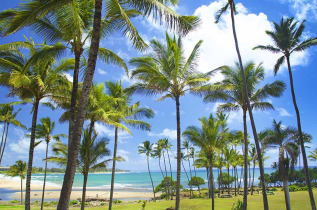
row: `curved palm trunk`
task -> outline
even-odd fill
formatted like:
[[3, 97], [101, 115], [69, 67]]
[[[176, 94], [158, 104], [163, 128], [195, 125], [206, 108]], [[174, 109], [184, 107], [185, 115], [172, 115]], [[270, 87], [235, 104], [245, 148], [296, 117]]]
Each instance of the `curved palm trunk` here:
[[2, 161], [2, 160], [6, 145], [8, 135], [8, 131], [10, 123], [8, 123], [6, 129], [6, 133], [4, 142], [2, 151], [0, 151], [1, 153], [0, 162], [0, 166]]
[[254, 186], [254, 182], [255, 168], [255, 162], [253, 162], [253, 175], [251, 189], [251, 195], [253, 195]]
[[86, 191], [88, 176], [88, 172], [84, 172], [83, 176], [84, 174], [83, 189], [82, 193], [81, 206], [81, 210], [84, 210], [85, 208], [85, 203]]
[[299, 134], [300, 146], [303, 159], [303, 163], [305, 175], [305, 179], [307, 186], [309, 194], [311, 205], [312, 210], [316, 210], [316, 206], [315, 202], [311, 185], [310, 174], [309, 175], [308, 165], [305, 148], [302, 131], [300, 115], [296, 100], [295, 92], [294, 88], [293, 79], [289, 56], [286, 56], [286, 57], [288, 68], [290, 82], [292, 97], [294, 106], [296, 113], [298, 130]]
[[246, 115], [246, 111], [244, 108], [243, 113], [243, 117], [244, 135], [244, 176], [243, 181], [244, 185], [243, 202], [243, 209], [246, 210], [247, 208], [247, 203], [248, 185], [248, 137], [247, 128]]
[[[167, 151], [168, 158], [169, 162], [170, 168], [171, 179], [173, 180], [172, 174], [172, 170], [171, 165], [170, 158], [168, 150]], [[173, 186], [172, 185], [174, 184], [171, 184], [170, 188], [171, 187], [170, 191], [171, 189], [171, 200], [173, 200]]]
[[[221, 183], [220, 178], [220, 172], [219, 168], [217, 169], [218, 175], [217, 179], [218, 183], [218, 197], [220, 197], [220, 187]], [[209, 179], [208, 180], [209, 182]], [[210, 197], [210, 196], [209, 195], [209, 197]]]
[[154, 201], [156, 201], [155, 193], [154, 186], [151, 174], [150, 170], [149, 161], [149, 157], [147, 154], [147, 159], [148, 167], [149, 175], [151, 179], [152, 186], [154, 197]]
[[112, 171], [111, 184], [110, 195], [109, 206], [109, 210], [113, 209], [112, 208], [113, 197], [114, 185], [115, 172], [116, 166], [117, 149], [118, 133], [118, 129], [116, 126], [115, 131], [115, 140], [114, 147], [113, 162]]
[[[167, 178], [167, 173], [166, 162], [165, 157], [165, 153], [163, 150], [163, 156], [165, 171], [165, 172]], [[166, 195], [166, 199], [169, 199], [170, 193], [169, 194], [170, 190], [170, 188], [171, 187], [167, 186], [166, 193], [167, 197]]]
[[235, 186], [234, 187], [235, 191], [235, 195], [236, 197], [236, 193], [237, 181], [237, 172], [235, 166], [234, 169], [234, 176], [235, 180], [234, 184]]
[[97, 55], [99, 48], [100, 36], [101, 20], [102, 0], [95, 0], [95, 11], [93, 25], [91, 44], [86, 72], [83, 84], [82, 94], [79, 103], [78, 111], [76, 114], [75, 122], [73, 131], [71, 144], [69, 148], [68, 159], [62, 188], [59, 203], [57, 209], [60, 210], [68, 210], [69, 206], [70, 195], [72, 190], [73, 181], [76, 170], [78, 152], [82, 131], [85, 116], [87, 108], [87, 104], [93, 80], [93, 77], [96, 65]]
[[210, 183], [209, 172], [209, 168], [207, 165], [206, 169], [208, 184], [208, 197], [211, 198], [211, 188]]
[[230, 194], [230, 177], [229, 166], [227, 170], [228, 172], [228, 193], [226, 194]]
[[44, 179], [43, 188], [42, 195], [41, 210], [43, 210], [44, 203], [45, 191], [46, 181], [47, 169], [47, 165], [48, 149], [48, 144], [47, 142], [46, 149], [46, 153], [45, 164]]
[[[192, 174], [191, 169], [190, 160], [188, 157], [188, 166], [189, 164], [190, 176], [192, 180]], [[190, 200], [192, 196], [193, 191], [192, 193], [192, 186], [190, 183]], [[188, 150], [187, 151], [188, 153]]]
[[[196, 170], [196, 168], [194, 164], [195, 160], [193, 155], [192, 160], [193, 158], [193, 163], [194, 169], [195, 177], [197, 177]], [[200, 186], [199, 184], [198, 187], [199, 195], [201, 195]]]
[[248, 163], [249, 169], [249, 187], [251, 187], [251, 163], [250, 162]]
[[33, 110], [32, 124], [31, 133], [30, 143], [29, 154], [28, 164], [27, 175], [26, 186], [25, 205], [25, 210], [30, 210], [30, 202], [31, 184], [31, 179], [32, 171], [33, 159], [35, 143], [35, 131], [37, 119], [39, 105], [39, 101], [37, 98], [34, 103]]
[[[2, 148], [4, 140], [5, 133], [7, 124], [8, 123], [4, 122], [4, 126], [3, 130], [1, 143], [0, 146], [0, 156], [2, 153]], [[1, 161], [0, 159], [0, 163], [1, 165]]]
[[209, 174], [211, 189], [211, 194], [212, 206], [212, 210], [216, 209], [215, 208], [214, 199], [215, 196], [214, 195], [214, 189], [213, 174], [213, 169], [212, 171], [213, 165], [213, 155], [211, 155], [210, 162], [210, 166], [209, 173], [211, 174]]
[[[223, 179], [222, 172], [222, 168], [220, 168], [220, 185], [221, 193], [223, 194], [224, 191], [223, 186]], [[219, 191], [219, 197], [220, 195], [220, 189]]]
[[186, 175], [188, 182], [190, 182], [190, 180], [187, 173], [186, 169], [185, 169], [183, 161], [182, 160], [182, 165]]
[[23, 180], [21, 177], [21, 206], [23, 203]]
[[161, 158], [160, 156], [159, 159], [159, 164], [160, 170], [162, 174], [164, 180], [164, 174], [161, 167], [161, 160], [160, 162]]
[[[245, 100], [246, 98], [246, 103], [249, 113], [254, 138], [257, 152], [259, 161], [260, 175], [261, 182], [262, 186], [262, 190], [264, 210], [268, 210], [269, 209], [266, 191], [266, 189], [264, 177], [264, 171], [262, 159], [261, 149], [260, 147], [256, 129], [254, 120], [252, 110], [248, 96], [246, 95]], [[236, 50], [238, 57], [241, 72], [243, 79], [244, 93], [248, 93], [244, 71], [243, 65], [239, 49], [237, 37], [235, 27], [234, 14], [233, 5], [234, 1], [230, 1], [231, 17], [232, 23], [232, 27], [235, 44]], [[245, 207], [244, 209], [246, 209], [246, 204]]]
[[175, 210], [179, 210], [180, 208], [180, 185], [181, 167], [181, 138], [180, 140], [181, 135], [180, 118], [180, 108], [179, 110], [180, 105], [179, 101], [179, 97], [176, 97], [176, 111], [177, 129], [177, 178], [176, 195]]
[[283, 180], [283, 184], [285, 200], [286, 208], [287, 210], [291, 210], [291, 205], [290, 200], [289, 189], [288, 185], [287, 174], [284, 163], [284, 149], [280, 147], [279, 150], [279, 166], [281, 178]]

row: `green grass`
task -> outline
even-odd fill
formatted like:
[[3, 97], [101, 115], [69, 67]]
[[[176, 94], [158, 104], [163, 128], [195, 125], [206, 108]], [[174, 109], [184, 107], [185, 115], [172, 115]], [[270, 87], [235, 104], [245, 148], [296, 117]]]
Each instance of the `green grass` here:
[[[296, 192], [290, 192], [292, 209], [310, 209], [310, 203], [307, 191], [300, 191]], [[211, 199], [182, 199], [181, 202], [181, 210], [190, 210], [197, 209], [202, 210], [207, 209], [211, 209]], [[279, 190], [273, 193], [276, 195], [269, 195], [268, 197], [270, 210], [280, 210], [285, 209], [284, 195], [282, 191]], [[231, 198], [215, 198], [215, 205], [217, 210], [230, 210], [234, 202], [236, 202], [238, 199], [243, 200], [242, 196], [239, 196]], [[169, 207], [174, 206], [175, 201], [159, 201], [155, 202], [147, 203], [145, 210], [163, 210]], [[249, 209], [254, 209], [258, 210], [263, 209], [262, 199], [262, 195], [254, 195], [252, 196], [248, 196], [248, 205]], [[113, 207], [114, 210], [140, 210], [142, 203], [134, 203], [132, 204], [114, 204]], [[0, 209], [7, 210], [16, 210], [18, 209], [21, 210], [25, 208], [22, 206], [8, 206], [0, 205]], [[107, 205], [102, 207], [88, 208], [85, 209], [98, 210], [103, 210], [107, 209]], [[315, 201], [317, 199], [317, 190], [314, 190]], [[39, 210], [39, 207], [33, 207], [32, 210]], [[48, 207], [47, 209], [55, 209], [57, 208]], [[69, 208], [76, 210], [80, 208]]]

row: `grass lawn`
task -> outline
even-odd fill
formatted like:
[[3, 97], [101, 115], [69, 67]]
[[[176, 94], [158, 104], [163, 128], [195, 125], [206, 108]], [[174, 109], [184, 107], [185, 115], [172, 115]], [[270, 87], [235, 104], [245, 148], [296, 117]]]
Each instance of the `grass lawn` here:
[[[308, 193], [307, 191], [301, 191], [297, 192], [290, 192], [292, 209], [296, 209], [301, 210], [310, 209], [310, 203]], [[186, 210], [201, 209], [199, 210], [207, 209], [211, 209], [211, 199], [182, 199], [181, 202], [181, 209]], [[285, 209], [284, 195], [282, 191], [277, 191], [273, 193], [276, 195], [269, 195], [268, 197], [270, 210], [280, 210]], [[241, 200], [244, 198], [241, 196], [230, 198], [215, 198], [215, 206], [217, 210], [230, 210], [234, 202], [235, 202], [239, 199]], [[157, 202], [147, 203], [145, 210], [164, 210], [169, 207], [174, 206], [175, 201], [159, 201]], [[252, 209], [258, 210], [263, 209], [262, 199], [262, 195], [254, 195], [248, 197], [248, 209], [254, 210]], [[140, 210], [142, 203], [134, 203], [132, 204], [117, 204], [113, 205], [113, 210]], [[7, 210], [21, 210], [25, 208], [22, 206], [1, 206], [0, 204], [0, 209]], [[103, 207], [87, 208], [85, 209], [98, 210], [102, 210], [107, 209], [107, 205]], [[314, 192], [315, 199], [317, 200], [317, 189], [315, 189]], [[39, 210], [39, 207], [33, 207], [32, 210]], [[44, 208], [47, 209], [56, 209], [54, 208]], [[69, 208], [72, 209], [80, 209], [78, 208]]]

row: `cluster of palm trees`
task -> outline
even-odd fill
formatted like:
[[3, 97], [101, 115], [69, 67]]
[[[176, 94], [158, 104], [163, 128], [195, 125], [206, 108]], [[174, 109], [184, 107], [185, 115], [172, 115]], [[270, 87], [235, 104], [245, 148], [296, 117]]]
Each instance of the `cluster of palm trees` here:
[[[59, 202], [57, 209], [63, 210], [68, 208], [73, 181], [78, 164], [78, 158], [83, 127], [85, 122], [89, 122], [88, 135], [88, 145], [92, 146], [94, 124], [98, 122], [113, 126], [115, 130], [115, 145], [113, 150], [111, 192], [113, 191], [117, 153], [118, 129], [129, 131], [127, 125], [148, 130], [150, 125], [139, 120], [140, 117], [152, 117], [154, 112], [139, 107], [139, 103], [130, 104], [129, 98], [134, 94], [160, 95], [159, 101], [169, 98], [175, 101], [177, 128], [177, 180], [175, 209], [180, 210], [181, 141], [180, 98], [189, 92], [203, 96], [206, 102], [213, 102], [219, 100], [225, 102], [218, 108], [222, 111], [233, 111], [241, 109], [243, 113], [244, 131], [243, 153], [244, 157], [244, 209], [247, 209], [247, 195], [248, 135], [246, 121], [248, 112], [255, 143], [256, 157], [260, 170], [264, 209], [268, 210], [268, 204], [265, 187], [262, 151], [252, 112], [256, 109], [273, 109], [272, 105], [264, 99], [271, 97], [280, 97], [286, 85], [280, 80], [257, 89], [257, 85], [264, 77], [263, 68], [252, 63], [244, 65], [240, 54], [234, 19], [236, 13], [234, 0], [228, 0], [226, 5], [220, 9], [215, 19], [218, 24], [223, 13], [230, 9], [233, 33], [238, 59], [237, 68], [222, 67], [217, 70], [225, 75], [225, 80], [217, 84], [209, 84], [210, 77], [214, 71], [204, 74], [197, 71], [197, 60], [202, 40], [196, 44], [187, 59], [184, 55], [181, 38], [166, 36], [166, 44], [154, 39], [149, 43], [154, 54], [131, 59], [130, 65], [136, 68], [131, 73], [131, 77], [141, 81], [126, 89], [122, 88], [120, 83], [106, 83], [110, 93], [104, 94], [102, 84], [93, 84], [94, 73], [98, 59], [107, 64], [112, 63], [128, 70], [124, 60], [110, 50], [99, 46], [101, 39], [105, 39], [118, 32], [127, 37], [136, 49], [142, 51], [148, 47], [139, 34], [131, 20], [138, 16], [151, 17], [184, 36], [199, 25], [199, 18], [194, 16], [180, 16], [166, 5], [176, 5], [179, 1], [141, 0], [129, 0], [125, 1], [115, 0], [50, 0], [44, 1], [32, 0], [21, 4], [18, 8], [2, 11], [0, 17], [1, 35], [8, 36], [27, 26], [43, 38], [43, 43], [37, 44], [31, 39], [0, 45], [0, 84], [7, 87], [10, 95], [18, 97], [22, 102], [32, 104], [32, 118], [26, 188], [25, 209], [30, 210], [30, 200], [31, 180], [37, 124], [37, 118], [41, 103], [53, 109], [57, 107], [66, 110], [61, 119], [69, 124], [66, 171]], [[304, 30], [304, 22], [299, 24], [292, 18], [282, 19], [280, 23], [274, 23], [275, 30], [265, 32], [272, 38], [274, 45], [254, 47], [257, 49], [262, 49], [281, 54], [274, 68], [276, 74], [286, 60], [289, 72], [290, 84], [297, 120], [298, 140], [303, 158], [304, 168], [312, 209], [316, 209], [310, 181], [299, 111], [296, 101], [290, 59], [292, 52], [302, 51], [317, 44], [317, 38], [309, 38], [302, 41], [302, 34]], [[221, 122], [217, 134], [226, 133], [224, 116], [205, 120], [209, 123]], [[72, 83], [67, 80], [65, 73], [72, 70]], [[66, 52], [70, 52], [75, 58], [61, 59]], [[113, 193], [110, 193], [109, 209], [111, 209]], [[206, 155], [214, 155], [210, 147]], [[78, 77], [83, 72], [83, 83]], [[83, 172], [88, 173], [88, 164]], [[47, 102], [46, 97], [56, 104]], [[85, 47], [89, 39], [90, 47]], [[7, 131], [10, 123], [5, 123]], [[86, 158], [90, 159], [89, 150]], [[208, 157], [212, 166], [212, 158]], [[25, 50], [29, 50], [26, 57]]]

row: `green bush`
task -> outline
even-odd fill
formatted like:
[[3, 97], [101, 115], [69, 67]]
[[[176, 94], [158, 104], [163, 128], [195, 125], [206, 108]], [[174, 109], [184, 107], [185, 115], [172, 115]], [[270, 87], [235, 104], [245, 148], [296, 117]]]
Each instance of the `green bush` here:
[[[294, 192], [299, 191], [300, 188], [298, 186], [294, 185], [290, 185], [289, 188], [289, 192]], [[282, 188], [281, 191], [284, 191], [284, 188]]]
[[71, 202], [70, 200], [70, 205], [75, 205], [79, 203], [77, 200], [72, 200]]
[[231, 210], [243, 210], [243, 202], [239, 200], [237, 202], [233, 204], [233, 206]]
[[278, 188], [274, 187], [269, 190], [273, 191], [277, 191], [277, 189]]
[[112, 202], [115, 204], [123, 203], [123, 201], [118, 199], [117, 199]]
[[214, 189], [214, 193], [219, 193], [219, 189]]
[[16, 199], [8, 202], [12, 204], [19, 203], [20, 203], [20, 201]]
[[182, 189], [182, 192], [189, 192], [189, 190], [187, 189]]
[[302, 186], [304, 187], [300, 187], [299, 190], [300, 191], [308, 191], [308, 190], [307, 186]]
[[99, 205], [104, 206], [108, 203], [103, 202]]

